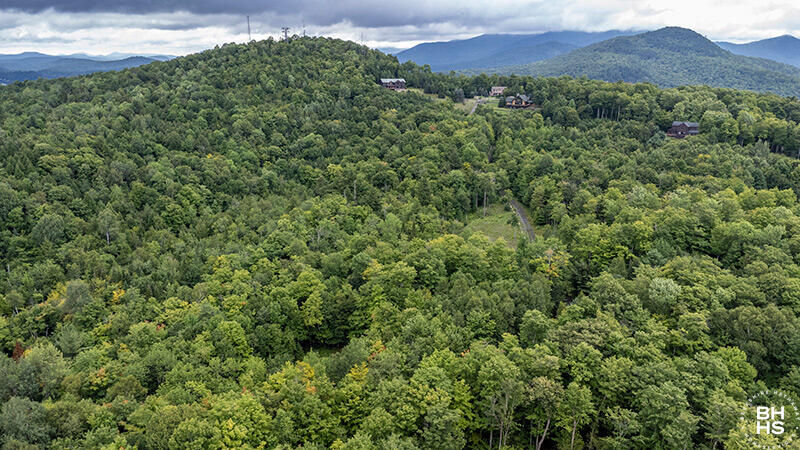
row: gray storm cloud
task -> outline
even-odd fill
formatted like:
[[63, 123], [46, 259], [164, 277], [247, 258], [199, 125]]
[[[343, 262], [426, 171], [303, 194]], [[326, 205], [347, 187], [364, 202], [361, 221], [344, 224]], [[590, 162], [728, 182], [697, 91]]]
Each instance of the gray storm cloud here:
[[[307, 0], [283, 1], [233, 0], [229, 1], [209, 0], [194, 1], [190, 0], [166, 1], [148, 0], [143, 1], [121, 0], [3, 0], [0, 4], [0, 9], [13, 10], [28, 13], [37, 13], [49, 10], [66, 13], [104, 13], [141, 14], [183, 12], [201, 15], [224, 14], [228, 15], [257, 14], [301, 17], [310, 23], [318, 25], [330, 25], [346, 21], [358, 27], [373, 27], [415, 25], [452, 21], [481, 25], [497, 18], [498, 11], [483, 3], [446, 0], [437, 2], [413, 0], [403, 2], [401, 8], [388, 8], [384, 2], [357, 0]], [[504, 2], [514, 9], [540, 5], [539, 1]]]
[[[27, 50], [62, 51], [121, 51], [134, 48], [154, 51], [167, 41], [169, 52], [182, 54], [233, 41], [243, 42], [247, 37], [247, 27], [243, 15], [251, 15], [254, 39], [277, 36], [283, 26], [290, 26], [293, 32], [300, 32], [303, 23], [311, 34], [365, 41], [368, 45], [408, 47], [418, 42], [464, 38], [484, 33], [531, 33], [560, 30], [602, 31], [612, 29], [651, 30], [672, 24], [694, 29], [715, 39], [735, 40], [764, 38], [784, 34], [797, 34], [800, 13], [795, 0], [769, 0], [769, 8], [765, 8], [762, 0], [673, 0], [667, 3], [656, 0], [470, 0], [406, 0], [392, 3], [373, 0], [6, 0], [0, 0], [0, 52]], [[48, 46], [37, 45], [44, 42], [53, 42]]]
[[50, 9], [62, 12], [113, 12], [142, 14], [158, 12], [165, 12], [184, 11], [202, 14], [210, 14], [272, 11], [290, 8], [289, 2], [252, 0], [246, 1], [211, 1], [205, 0], [195, 1], [191, 0], [171, 1], [146, 0], [140, 1], [126, 0], [5, 0], [2, 3], [3, 9], [10, 9], [33, 13], [44, 11]]

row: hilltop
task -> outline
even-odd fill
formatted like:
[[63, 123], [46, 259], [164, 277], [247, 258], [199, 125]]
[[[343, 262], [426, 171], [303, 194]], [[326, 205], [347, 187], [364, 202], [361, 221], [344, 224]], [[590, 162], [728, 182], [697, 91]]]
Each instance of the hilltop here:
[[[778, 93], [782, 95], [800, 95], [800, 68], [764, 59], [736, 55], [721, 48], [698, 33], [684, 28], [669, 27], [658, 30], [631, 36], [622, 36], [588, 46], [550, 59], [529, 64], [493, 68], [482, 71], [490, 73], [548, 76], [568, 75], [609, 81], [648, 82], [667, 87], [696, 84]], [[467, 73], [482, 72], [473, 70]]]

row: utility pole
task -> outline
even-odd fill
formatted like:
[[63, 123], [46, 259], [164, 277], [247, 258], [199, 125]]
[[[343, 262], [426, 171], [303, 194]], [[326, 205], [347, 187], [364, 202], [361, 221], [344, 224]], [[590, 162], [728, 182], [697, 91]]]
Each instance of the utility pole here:
[[306, 29], [304, 21], [303, 21], [302, 25], [303, 33], [303, 37], [306, 37]]
[[252, 40], [251, 33], [250, 20], [249, 15], [247, 15], [247, 19], [248, 35], [248, 42], [251, 42]]
[[290, 29], [289, 27], [282, 27], [282, 31], [284, 35], [284, 40], [287, 40], [288, 42], [288, 33]]

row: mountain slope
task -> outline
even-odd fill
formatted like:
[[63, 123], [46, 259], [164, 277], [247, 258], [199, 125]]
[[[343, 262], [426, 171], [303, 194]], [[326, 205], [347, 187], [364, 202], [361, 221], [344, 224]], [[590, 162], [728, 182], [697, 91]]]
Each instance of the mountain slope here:
[[736, 55], [721, 48], [692, 30], [674, 27], [670, 27], [633, 36], [622, 36], [595, 44], [546, 60], [524, 65], [499, 67], [483, 71], [492, 73], [549, 76], [568, 75], [578, 77], [584, 76], [605, 81], [649, 82], [666, 87], [701, 84], [776, 93], [783, 95], [800, 95], [800, 69], [795, 67], [769, 60]]
[[444, 71], [486, 67], [533, 62], [561, 54], [580, 47], [630, 33], [614, 30], [596, 33], [571, 31], [549, 32], [538, 34], [487, 34], [468, 39], [443, 42], [424, 43], [400, 52], [396, 55], [401, 62], [412, 61], [421, 65], [427, 64], [435, 71]]
[[120, 59], [106, 59], [102, 57], [93, 57], [84, 55], [80, 57], [72, 56], [55, 56], [32, 52], [13, 55], [0, 55], [0, 82], [6, 83], [41, 78], [55, 78], [130, 68], [139, 66], [159, 60], [155, 58], [139, 56], [131, 56]]
[[784, 35], [778, 37], [751, 42], [743, 44], [738, 44], [727, 42], [716, 42], [720, 47], [733, 53], [746, 56], [764, 58], [796, 66], [800, 66], [800, 39], [794, 37], [789, 35]]
[[571, 44], [554, 41], [549, 41], [544, 43], [517, 47], [506, 49], [485, 57], [459, 63], [462, 67], [477, 68], [491, 67], [499, 65], [510, 65], [517, 64], [521, 61], [537, 61], [553, 57], [567, 53], [580, 47]]

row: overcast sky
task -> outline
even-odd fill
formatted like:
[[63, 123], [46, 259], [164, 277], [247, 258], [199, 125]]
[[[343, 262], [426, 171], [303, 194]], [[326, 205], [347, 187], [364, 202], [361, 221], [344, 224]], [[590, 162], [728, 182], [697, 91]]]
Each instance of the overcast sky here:
[[0, 0], [0, 53], [31, 51], [63, 54], [77, 52], [105, 54], [110, 52], [180, 54], [195, 52], [228, 42], [247, 41], [246, 15], [250, 15], [254, 40], [278, 35], [282, 26], [291, 27], [293, 33], [302, 33], [303, 23], [307, 33], [361, 41], [373, 47], [410, 47], [420, 42], [463, 38], [485, 33], [532, 33], [555, 30], [651, 30], [666, 26], [681, 26], [693, 29], [712, 39], [741, 42], [787, 34], [800, 36], [800, 0], [643, 0], [494, 0], [490, 2], [469, 0], [404, 0], [383, 1], [347, 0]]

